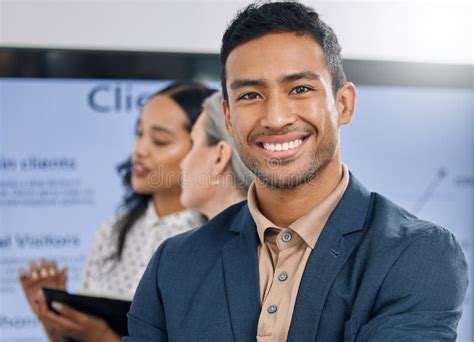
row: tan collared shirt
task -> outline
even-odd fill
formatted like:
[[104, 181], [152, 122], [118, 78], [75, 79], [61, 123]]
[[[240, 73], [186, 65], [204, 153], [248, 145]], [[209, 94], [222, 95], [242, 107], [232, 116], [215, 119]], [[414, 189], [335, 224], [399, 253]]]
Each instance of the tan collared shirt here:
[[248, 194], [248, 204], [250, 212], [256, 224], [260, 242], [259, 251], [260, 299], [262, 307], [258, 323], [257, 340], [261, 342], [266, 341], [286, 341], [288, 334], [299, 287], [306, 264], [329, 217], [342, 197], [349, 183], [349, 173], [347, 167], [343, 165], [343, 175], [338, 185], [322, 202], [305, 215], [286, 227], [280, 227], [275, 225], [260, 212], [254, 183], [250, 187]]

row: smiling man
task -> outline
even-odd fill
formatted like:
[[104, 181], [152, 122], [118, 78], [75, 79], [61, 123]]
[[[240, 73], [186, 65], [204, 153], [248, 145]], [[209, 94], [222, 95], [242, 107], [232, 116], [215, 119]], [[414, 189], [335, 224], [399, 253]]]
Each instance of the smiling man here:
[[222, 69], [223, 105], [228, 130], [233, 137], [242, 160], [257, 178], [250, 188], [247, 201], [231, 207], [200, 228], [168, 240], [161, 245], [148, 267], [136, 293], [129, 315], [129, 336], [125, 341], [352, 341], [450, 341], [455, 339], [468, 281], [466, 261], [460, 245], [449, 231], [434, 224], [420, 220], [382, 196], [367, 190], [341, 161], [339, 128], [353, 119], [356, 87], [345, 79], [339, 45], [331, 28], [322, 22], [314, 10], [299, 3], [280, 3], [251, 5], [237, 15], [224, 34], [221, 52]]

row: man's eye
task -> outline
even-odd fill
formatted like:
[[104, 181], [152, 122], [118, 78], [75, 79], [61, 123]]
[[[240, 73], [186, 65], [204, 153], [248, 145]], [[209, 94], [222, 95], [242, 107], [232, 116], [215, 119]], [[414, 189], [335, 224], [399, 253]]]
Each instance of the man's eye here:
[[293, 94], [300, 94], [305, 93], [311, 90], [311, 89], [305, 86], [298, 86], [294, 88], [291, 92]]
[[240, 100], [252, 100], [257, 99], [260, 95], [258, 93], [254, 92], [250, 92], [242, 95], [237, 99]]

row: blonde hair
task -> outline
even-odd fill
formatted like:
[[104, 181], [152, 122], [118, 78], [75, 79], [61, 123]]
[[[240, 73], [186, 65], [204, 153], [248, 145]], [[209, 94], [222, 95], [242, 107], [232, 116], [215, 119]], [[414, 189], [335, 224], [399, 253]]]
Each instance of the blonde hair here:
[[245, 195], [249, 187], [254, 178], [254, 176], [247, 168], [242, 161], [239, 155], [232, 137], [230, 137], [226, 129], [225, 120], [225, 116], [221, 105], [223, 97], [221, 92], [219, 91], [207, 98], [203, 104], [203, 110], [207, 112], [207, 115], [204, 122], [204, 129], [208, 145], [213, 146], [217, 144], [221, 141], [227, 142], [232, 147], [231, 170], [235, 177], [236, 183], [242, 190]]

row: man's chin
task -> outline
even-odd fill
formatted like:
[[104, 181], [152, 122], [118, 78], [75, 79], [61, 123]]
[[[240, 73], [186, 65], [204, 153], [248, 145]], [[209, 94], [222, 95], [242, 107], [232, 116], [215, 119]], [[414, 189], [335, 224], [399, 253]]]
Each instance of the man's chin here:
[[277, 174], [273, 173], [265, 173], [259, 172], [256, 176], [256, 180], [259, 184], [270, 188], [279, 189], [293, 189], [303, 185], [307, 183], [311, 179], [309, 179], [303, 175], [299, 174], [287, 173], [282, 174], [280, 173]]

